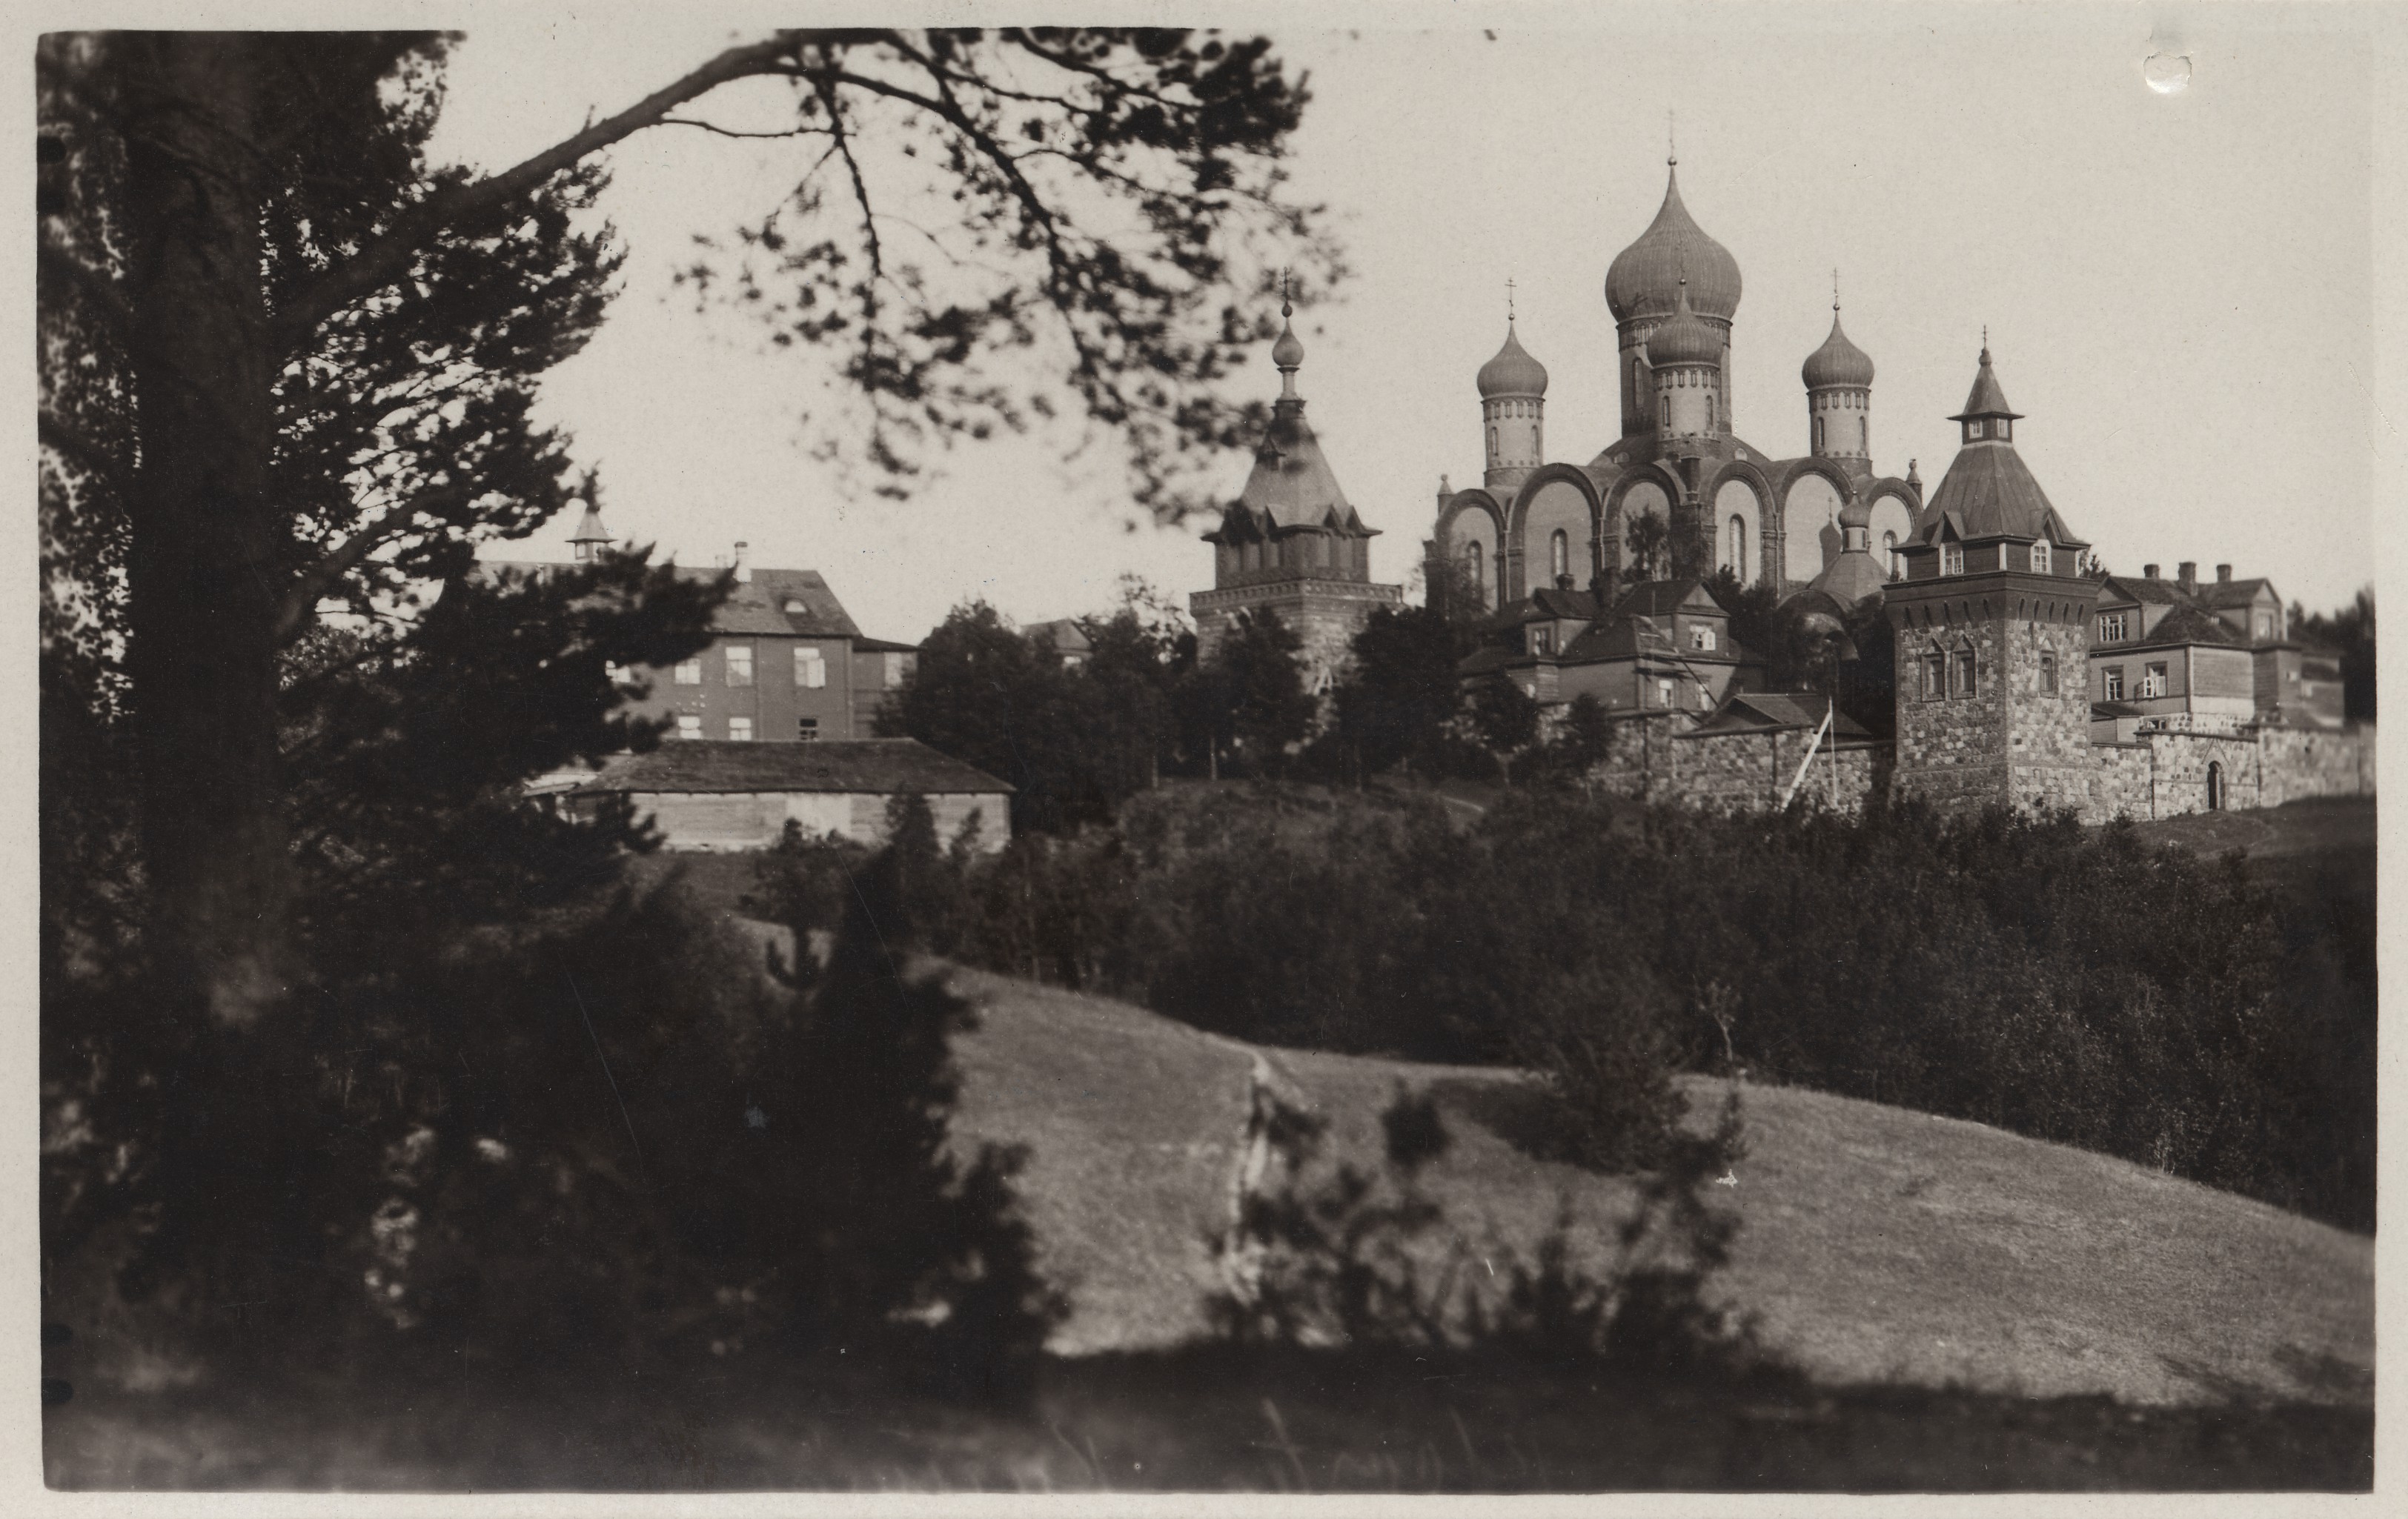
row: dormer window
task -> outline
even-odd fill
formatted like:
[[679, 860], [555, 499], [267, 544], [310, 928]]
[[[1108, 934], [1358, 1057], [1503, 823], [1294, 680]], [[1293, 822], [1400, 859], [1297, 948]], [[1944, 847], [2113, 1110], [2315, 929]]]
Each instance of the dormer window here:
[[789, 615], [800, 615], [806, 613], [808, 609], [805, 603], [797, 598], [788, 597], [783, 604], [783, 611]]
[[1961, 544], [1951, 543], [1941, 546], [1941, 573], [1944, 576], [1962, 576], [1965, 572], [1964, 550]]
[[2011, 420], [2006, 418], [1995, 419], [1993, 436], [1999, 440], [2008, 442], [2011, 438]]
[[2120, 612], [2103, 613], [2098, 619], [2099, 641], [2102, 643], [2112, 643], [2123, 641], [2127, 637], [2127, 613]]
[[1691, 629], [1692, 650], [1698, 652], [1712, 652], [1717, 647], [1714, 629], [1700, 626]]
[[1552, 629], [1543, 626], [1532, 629], [1532, 651], [1535, 654], [1545, 655], [1552, 652]]
[[2030, 568], [2032, 573], [2044, 575], [2051, 573], [2052, 557], [2050, 545], [2044, 541], [2034, 543], [2030, 549]]

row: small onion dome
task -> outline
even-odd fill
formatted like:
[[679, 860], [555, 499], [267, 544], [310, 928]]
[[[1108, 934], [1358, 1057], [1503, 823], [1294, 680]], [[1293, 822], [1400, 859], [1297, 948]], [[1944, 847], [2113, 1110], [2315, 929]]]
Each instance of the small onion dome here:
[[1543, 397], [1549, 380], [1546, 369], [1520, 345], [1510, 319], [1508, 335], [1498, 351], [1480, 368], [1475, 379], [1479, 394], [1484, 400], [1502, 396]]
[[1853, 497], [1841, 508], [1838, 516], [1838, 523], [1843, 529], [1851, 527], [1870, 528], [1871, 513], [1870, 505], [1860, 497]]
[[1803, 383], [1808, 390], [1837, 386], [1861, 388], [1870, 387], [1875, 372], [1873, 362], [1844, 335], [1835, 306], [1833, 325], [1825, 342], [1805, 360], [1800, 371]]
[[1684, 281], [1678, 286], [1672, 315], [1651, 333], [1644, 343], [1650, 366], [1659, 369], [1686, 365], [1718, 365], [1723, 346], [1719, 336], [1694, 313]]
[[1605, 282], [1606, 302], [1617, 322], [1661, 314], [1672, 308], [1684, 275], [1698, 312], [1727, 321], [1734, 315], [1742, 292], [1739, 266], [1730, 253], [1698, 226], [1680, 199], [1676, 169], [1668, 174], [1667, 193], [1656, 219], [1641, 236], [1613, 259]]
[[1283, 330], [1274, 345], [1271, 355], [1276, 367], [1283, 371], [1292, 371], [1300, 367], [1305, 356], [1303, 345], [1294, 333], [1291, 325], [1285, 319], [1290, 313], [1285, 302], [1283, 308]]

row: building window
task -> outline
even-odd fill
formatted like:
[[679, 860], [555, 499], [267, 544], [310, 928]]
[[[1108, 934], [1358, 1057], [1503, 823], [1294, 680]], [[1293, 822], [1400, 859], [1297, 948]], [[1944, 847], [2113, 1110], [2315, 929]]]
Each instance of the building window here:
[[806, 716], [798, 719], [797, 740], [807, 742], [816, 740], [820, 736], [820, 723], [816, 717]]
[[2011, 440], [2011, 424], [2009, 419], [2000, 418], [1994, 422], [1994, 436], [2000, 441]]
[[2270, 639], [2274, 637], [2272, 613], [2260, 612], [2256, 616], [2257, 637], [2261, 640]]
[[1543, 626], [1532, 628], [1531, 638], [1531, 651], [1536, 654], [1544, 655], [1552, 652], [1552, 630]]
[[1706, 407], [1705, 417], [1706, 426], [1710, 431], [1713, 428], [1715, 421], [1715, 396], [1710, 393], [1705, 399]]
[[1716, 645], [1715, 632], [1713, 628], [1700, 626], [1691, 629], [1692, 650], [1698, 652], [1713, 652]]
[[1945, 667], [1942, 656], [1937, 653], [1923, 656], [1923, 695], [1926, 701], [1941, 700], [1945, 695]]
[[1712, 695], [1708, 688], [1700, 684], [1696, 692], [1698, 710], [1702, 711], [1710, 711], [1713, 705]]
[[898, 652], [889, 652], [884, 655], [882, 675], [884, 687], [890, 689], [898, 688], [903, 681], [906, 671], [905, 655]]
[[2168, 681], [2168, 667], [2165, 662], [2154, 662], [2145, 666], [2139, 694], [2143, 698], [2158, 697], [2167, 695]]
[[1479, 541], [1472, 541], [1466, 546], [1466, 566], [1470, 587], [1476, 604], [1484, 608], [1487, 605], [1484, 547]]
[[1955, 666], [1956, 695], [1961, 697], [1970, 697], [1977, 695], [1975, 656], [1971, 651], [1960, 651], [1952, 657]]
[[702, 681], [702, 666], [699, 657], [679, 662], [674, 668], [674, 683], [681, 685], [699, 685]]
[[728, 720], [728, 738], [733, 741], [751, 741], [753, 738], [753, 723], [750, 717], [735, 716]]
[[633, 673], [629, 666], [614, 662], [607, 662], [606, 666], [606, 679], [615, 684], [626, 682], [633, 678]]
[[2042, 652], [2039, 657], [2039, 689], [2042, 695], [2055, 695], [2058, 691], [2056, 657], [2053, 652]]
[[1670, 430], [1670, 398], [1668, 394], [1660, 400], [1660, 426], [1666, 430]]
[[1825, 427], [1825, 419], [1817, 415], [1813, 422], [1813, 446], [1815, 452], [1820, 453], [1825, 451], [1826, 443]]
[[789, 615], [798, 615], [806, 613], [808, 609], [806, 604], [798, 598], [789, 597], [783, 602], [783, 611]]
[[1899, 578], [1903, 571], [1902, 560], [1899, 552], [1897, 536], [1894, 531], [1885, 531], [1884, 535], [1884, 548], [1889, 577], [1894, 580]]
[[701, 717], [697, 714], [680, 714], [676, 719], [676, 737], [681, 739], [700, 739], [703, 736]]
[[724, 650], [725, 670], [725, 684], [730, 687], [751, 687], [753, 683], [753, 651], [750, 645], [730, 645]]
[[1725, 564], [1736, 577], [1744, 581], [1746, 578], [1746, 525], [1743, 517], [1733, 515], [1727, 523]]
[[2030, 569], [2034, 574], [2051, 574], [2052, 556], [2050, 545], [2044, 541], [2033, 543], [2030, 549]]
[[1942, 576], [1962, 576], [1965, 572], [1964, 551], [1961, 544], [1945, 544], [1941, 551]]
[[795, 659], [795, 682], [797, 688], [811, 689], [824, 689], [826, 681], [826, 662], [821, 650], [815, 646], [804, 646], [796, 648]]
[[1674, 705], [1673, 681], [1668, 679], [1662, 679], [1657, 681], [1659, 705], [1668, 709]]
[[2127, 636], [2127, 614], [2122, 612], [2100, 614], [2098, 623], [2100, 642], [2111, 643], [2123, 641]]
[[1551, 575], [1558, 578], [1570, 573], [1568, 535], [1563, 529], [1557, 529], [1552, 534], [1550, 541], [1550, 554]]
[[1488, 430], [1488, 444], [1489, 453], [1492, 461], [1496, 460], [1498, 454], [1498, 430], [1492, 425]]
[[2125, 693], [2123, 668], [2119, 666], [2106, 666], [2102, 673], [2102, 699], [2109, 701], [2122, 700]]

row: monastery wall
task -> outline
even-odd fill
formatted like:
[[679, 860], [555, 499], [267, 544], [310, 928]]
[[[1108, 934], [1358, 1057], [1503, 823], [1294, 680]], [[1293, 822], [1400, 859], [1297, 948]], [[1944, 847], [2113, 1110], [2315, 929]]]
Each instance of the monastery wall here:
[[2258, 756], [2263, 768], [2259, 785], [2263, 806], [2277, 806], [2297, 798], [2376, 794], [2376, 731], [2371, 727], [2342, 731], [2268, 727], [2258, 731]]

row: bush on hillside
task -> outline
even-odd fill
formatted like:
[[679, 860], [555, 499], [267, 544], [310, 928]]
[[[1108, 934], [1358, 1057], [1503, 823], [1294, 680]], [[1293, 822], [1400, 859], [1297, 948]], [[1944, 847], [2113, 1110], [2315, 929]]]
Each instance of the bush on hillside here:
[[1509, 796], [1466, 831], [1431, 807], [1340, 795], [1308, 807], [1304, 790], [1219, 788], [1140, 796], [1116, 828], [1015, 845], [971, 874], [962, 953], [996, 968], [1125, 997], [1246, 1039], [1440, 1060], [1522, 1063], [1542, 1071], [1590, 1130], [1566, 1141], [1598, 1164], [1632, 1164], [1668, 1127], [1671, 1071], [1743, 1067], [1753, 1075], [1969, 1118], [2108, 1153], [2361, 1228], [2372, 1223], [2372, 903], [2336, 886], [2276, 895], [2243, 863], [2144, 845], [2132, 830], [2003, 815], [1951, 820], [1908, 806], [1869, 815], [1716, 818], [1554, 793]]

